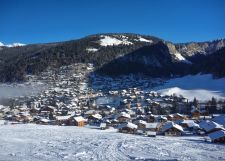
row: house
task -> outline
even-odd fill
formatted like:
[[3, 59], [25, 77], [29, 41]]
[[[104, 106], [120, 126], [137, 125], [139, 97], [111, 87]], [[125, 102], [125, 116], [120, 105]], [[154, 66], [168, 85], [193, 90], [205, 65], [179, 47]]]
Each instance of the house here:
[[191, 115], [193, 119], [199, 119], [201, 114], [200, 110], [199, 110], [195, 108], [194, 107], [191, 111]]
[[155, 122], [155, 116], [152, 114], [148, 115], [147, 116], [147, 121], [148, 123]]
[[56, 116], [56, 121], [57, 125], [72, 125], [71, 115], [68, 115], [64, 116]]
[[174, 120], [183, 120], [187, 118], [183, 115], [178, 113], [177, 113], [175, 114], [174, 115]]
[[119, 127], [119, 132], [124, 133], [128, 133], [132, 134], [136, 133], [138, 126], [130, 122], [128, 122], [121, 124]]
[[221, 130], [225, 130], [222, 125], [218, 124], [215, 122], [207, 120], [206, 121], [204, 120], [199, 123], [200, 128], [202, 128], [206, 133], [207, 134], [217, 131]]
[[135, 124], [139, 127], [137, 128], [142, 129], [146, 127], [147, 122], [142, 120], [138, 120], [136, 122], [135, 120]]
[[74, 125], [76, 126], [83, 127], [85, 124], [86, 120], [81, 116], [75, 116], [77, 117], [73, 117], [74, 121]]
[[195, 120], [183, 120], [175, 122], [177, 123], [185, 129], [191, 129], [189, 130], [195, 129], [199, 129], [200, 128], [198, 124], [193, 121]]
[[122, 122], [126, 122], [130, 121], [131, 117], [130, 114], [123, 112], [122, 112], [117, 116], [117, 120], [122, 123]]
[[159, 131], [159, 130], [162, 125], [163, 124], [159, 123], [155, 122], [156, 123], [147, 123], [145, 129], [145, 131], [155, 131], [155, 132]]
[[225, 130], [221, 130], [213, 132], [208, 135], [212, 142], [217, 143], [225, 143]]
[[183, 133], [183, 129], [180, 125], [176, 124], [173, 122], [167, 122], [162, 128], [162, 133], [166, 136], [181, 136]]
[[166, 122], [167, 120], [167, 118], [163, 116], [159, 115], [161, 116], [159, 116], [156, 118], [157, 122]]
[[173, 121], [174, 118], [172, 114], [166, 116], [167, 118], [168, 119], [166, 120]]
[[92, 124], [99, 124], [102, 118], [102, 116], [100, 114], [96, 113], [97, 114], [92, 114], [92, 115], [88, 117], [88, 122]]
[[101, 130], [105, 130], [107, 128], [107, 124], [105, 123], [100, 123], [100, 126]]
[[147, 131], [146, 134], [148, 137], [156, 137], [156, 132], [152, 131]]

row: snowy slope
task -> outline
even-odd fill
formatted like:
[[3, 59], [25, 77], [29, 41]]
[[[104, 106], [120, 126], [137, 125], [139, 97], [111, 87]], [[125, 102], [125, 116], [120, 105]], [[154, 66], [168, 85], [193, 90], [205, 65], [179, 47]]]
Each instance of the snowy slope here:
[[198, 99], [203, 101], [211, 99], [213, 97], [215, 97], [219, 99], [221, 98], [225, 98], [225, 78], [217, 79], [213, 79], [211, 75], [207, 74], [208, 75], [197, 75], [193, 76], [189, 75], [184, 77], [172, 79], [167, 81], [163, 86], [160, 86], [153, 89], [156, 90], [161, 93], [165, 95], [171, 95], [175, 93], [175, 94], [180, 95], [180, 94], [187, 98], [191, 100], [195, 97]]
[[23, 161], [32, 160], [34, 161], [39, 160], [43, 161], [52, 160], [56, 161], [59, 160], [92, 160], [97, 161], [114, 160], [118, 161], [135, 160], [167, 160], [198, 161], [225, 160], [225, 154], [224, 156], [225, 147], [224, 145], [207, 143], [203, 141], [204, 139], [200, 137], [170, 137], [158, 136], [155, 138], [126, 134], [118, 133], [112, 130], [101, 131], [97, 129], [93, 129], [73, 127], [65, 127], [41, 125], [33, 125], [0, 125], [0, 160], [8, 161], [17, 160]]
[[126, 37], [121, 37], [121, 39], [116, 38], [114, 37], [102, 35], [100, 41], [100, 45], [103, 46], [111, 46], [116, 45], [114, 46], [118, 45], [122, 45], [121, 44], [125, 45], [129, 45], [134, 44], [126, 39], [128, 38]]

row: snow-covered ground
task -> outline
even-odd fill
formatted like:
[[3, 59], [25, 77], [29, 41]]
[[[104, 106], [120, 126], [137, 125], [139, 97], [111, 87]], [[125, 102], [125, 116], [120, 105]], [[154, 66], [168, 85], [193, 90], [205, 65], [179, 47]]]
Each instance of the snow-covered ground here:
[[198, 99], [203, 101], [211, 99], [213, 97], [220, 99], [220, 98], [224, 99], [225, 97], [225, 78], [217, 79], [213, 79], [211, 74], [207, 74], [205, 75], [193, 75], [195, 76], [189, 75], [184, 77], [172, 79], [167, 81], [164, 85], [156, 87], [152, 90], [155, 90], [165, 95], [171, 95], [174, 93], [178, 95], [182, 95], [187, 98], [191, 100], [195, 97]]
[[21, 124], [22, 125], [0, 125], [0, 160], [8, 161], [17, 160], [15, 161], [42, 160], [40, 161], [49, 160], [99, 160], [97, 161], [106, 160], [116, 160], [120, 161], [133, 160], [172, 160], [211, 161], [217, 161], [225, 160], [225, 145], [209, 143], [203, 141], [203, 138], [199, 137], [170, 137], [158, 136], [155, 138], [126, 134], [117, 133], [115, 130], [108, 130], [102, 131], [98, 129], [82, 128], [72, 126], [70, 127], [65, 127], [29, 124], [25, 125]]

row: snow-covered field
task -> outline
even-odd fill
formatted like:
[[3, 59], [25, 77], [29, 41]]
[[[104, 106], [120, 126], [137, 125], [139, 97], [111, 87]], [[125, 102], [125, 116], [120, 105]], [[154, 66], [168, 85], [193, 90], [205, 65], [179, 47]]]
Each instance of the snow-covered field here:
[[174, 93], [178, 95], [182, 95], [187, 98], [191, 100], [195, 97], [200, 100], [205, 101], [205, 100], [209, 100], [213, 97], [220, 99], [220, 98], [224, 99], [225, 97], [225, 78], [218, 79], [214, 79], [213, 80], [212, 75], [209, 74], [205, 75], [193, 75], [195, 76], [190, 75], [179, 78], [172, 79], [167, 81], [164, 85], [155, 88], [152, 90], [156, 90], [161, 93], [165, 95], [171, 95]]
[[89, 160], [116, 160], [120, 161], [131, 160], [154, 160], [152, 161], [161, 160], [189, 160], [194, 161], [198, 160], [205, 161], [218, 161], [225, 160], [225, 145], [208, 143], [203, 141], [203, 138], [199, 137], [170, 137], [158, 136], [155, 138], [126, 134], [117, 133], [115, 130], [107, 130], [103, 131], [98, 129], [82, 128], [71, 126], [73, 127], [65, 127], [41, 125], [28, 124], [26, 125], [0, 125], [0, 160], [8, 161], [14, 160], [18, 161], [41, 160]]

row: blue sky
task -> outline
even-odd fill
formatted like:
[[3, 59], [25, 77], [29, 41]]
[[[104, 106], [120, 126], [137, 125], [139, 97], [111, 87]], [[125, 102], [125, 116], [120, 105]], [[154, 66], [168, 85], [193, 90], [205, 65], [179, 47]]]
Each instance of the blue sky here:
[[200, 41], [211, 40], [219, 38], [225, 38], [225, 0], [60, 0], [0, 0], [0, 41], [6, 44], [14, 42], [29, 43], [49, 42], [69, 40], [83, 37], [91, 34], [111, 32], [127, 32], [144, 34], [156, 36], [173, 42], [179, 42]]

